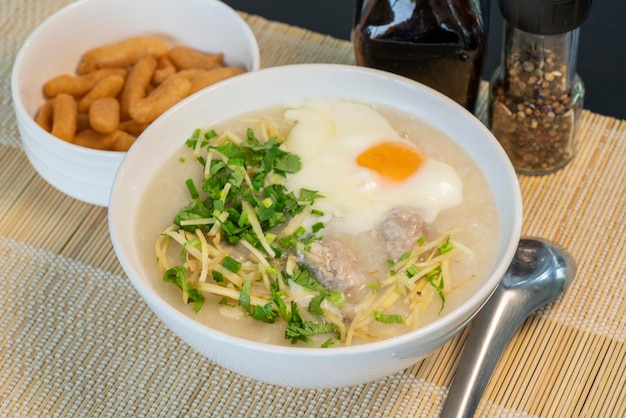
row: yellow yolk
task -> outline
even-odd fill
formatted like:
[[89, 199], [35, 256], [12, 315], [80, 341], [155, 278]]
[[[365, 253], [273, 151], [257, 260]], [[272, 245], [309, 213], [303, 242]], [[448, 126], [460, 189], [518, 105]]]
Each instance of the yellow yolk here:
[[377, 143], [363, 152], [357, 157], [356, 161], [359, 166], [370, 169], [387, 179], [395, 181], [402, 181], [408, 178], [418, 170], [423, 160], [422, 156], [416, 152], [413, 148], [408, 145], [395, 141]]

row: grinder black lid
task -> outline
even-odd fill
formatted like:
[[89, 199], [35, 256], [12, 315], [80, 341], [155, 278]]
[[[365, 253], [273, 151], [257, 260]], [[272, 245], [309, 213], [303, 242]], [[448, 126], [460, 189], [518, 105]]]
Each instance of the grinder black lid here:
[[591, 6], [592, 0], [499, 0], [499, 7], [504, 18], [514, 27], [524, 31], [540, 35], [555, 35], [568, 32], [582, 25], [588, 15]]

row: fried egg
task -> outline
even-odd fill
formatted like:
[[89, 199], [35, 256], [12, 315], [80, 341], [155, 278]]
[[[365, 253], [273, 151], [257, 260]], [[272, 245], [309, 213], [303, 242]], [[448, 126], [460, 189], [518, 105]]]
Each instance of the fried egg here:
[[286, 185], [289, 190], [304, 188], [317, 191], [324, 196], [316, 201], [315, 206], [347, 232], [358, 233], [372, 230], [392, 208], [405, 206], [416, 208], [427, 223], [432, 223], [440, 212], [462, 202], [462, 181], [454, 168], [447, 164], [422, 153], [414, 143], [402, 137], [378, 111], [368, 105], [342, 100], [323, 100], [319, 99], [289, 106], [285, 113], [285, 118], [294, 124], [284, 144], [287, 150], [301, 156], [302, 170], [288, 177]]

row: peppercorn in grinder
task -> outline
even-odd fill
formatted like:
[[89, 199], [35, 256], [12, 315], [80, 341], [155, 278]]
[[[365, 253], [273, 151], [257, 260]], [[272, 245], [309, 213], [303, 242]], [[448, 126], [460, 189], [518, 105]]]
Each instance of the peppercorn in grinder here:
[[497, 68], [491, 80], [489, 100], [488, 119], [490, 128], [507, 153], [518, 173], [536, 175], [551, 173], [565, 166], [575, 155], [575, 134], [576, 122], [583, 104], [584, 86], [576, 70], [579, 29], [588, 15], [592, 0], [499, 0], [499, 7], [504, 19], [504, 36], [501, 65]]

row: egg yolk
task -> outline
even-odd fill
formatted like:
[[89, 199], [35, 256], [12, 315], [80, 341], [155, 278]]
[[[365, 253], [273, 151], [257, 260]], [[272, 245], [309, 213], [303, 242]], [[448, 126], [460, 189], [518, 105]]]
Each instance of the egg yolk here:
[[411, 147], [400, 142], [382, 142], [371, 147], [366, 150], [357, 157], [356, 161], [359, 166], [370, 169], [387, 179], [395, 181], [403, 181], [409, 177], [418, 170], [423, 161], [423, 157]]

